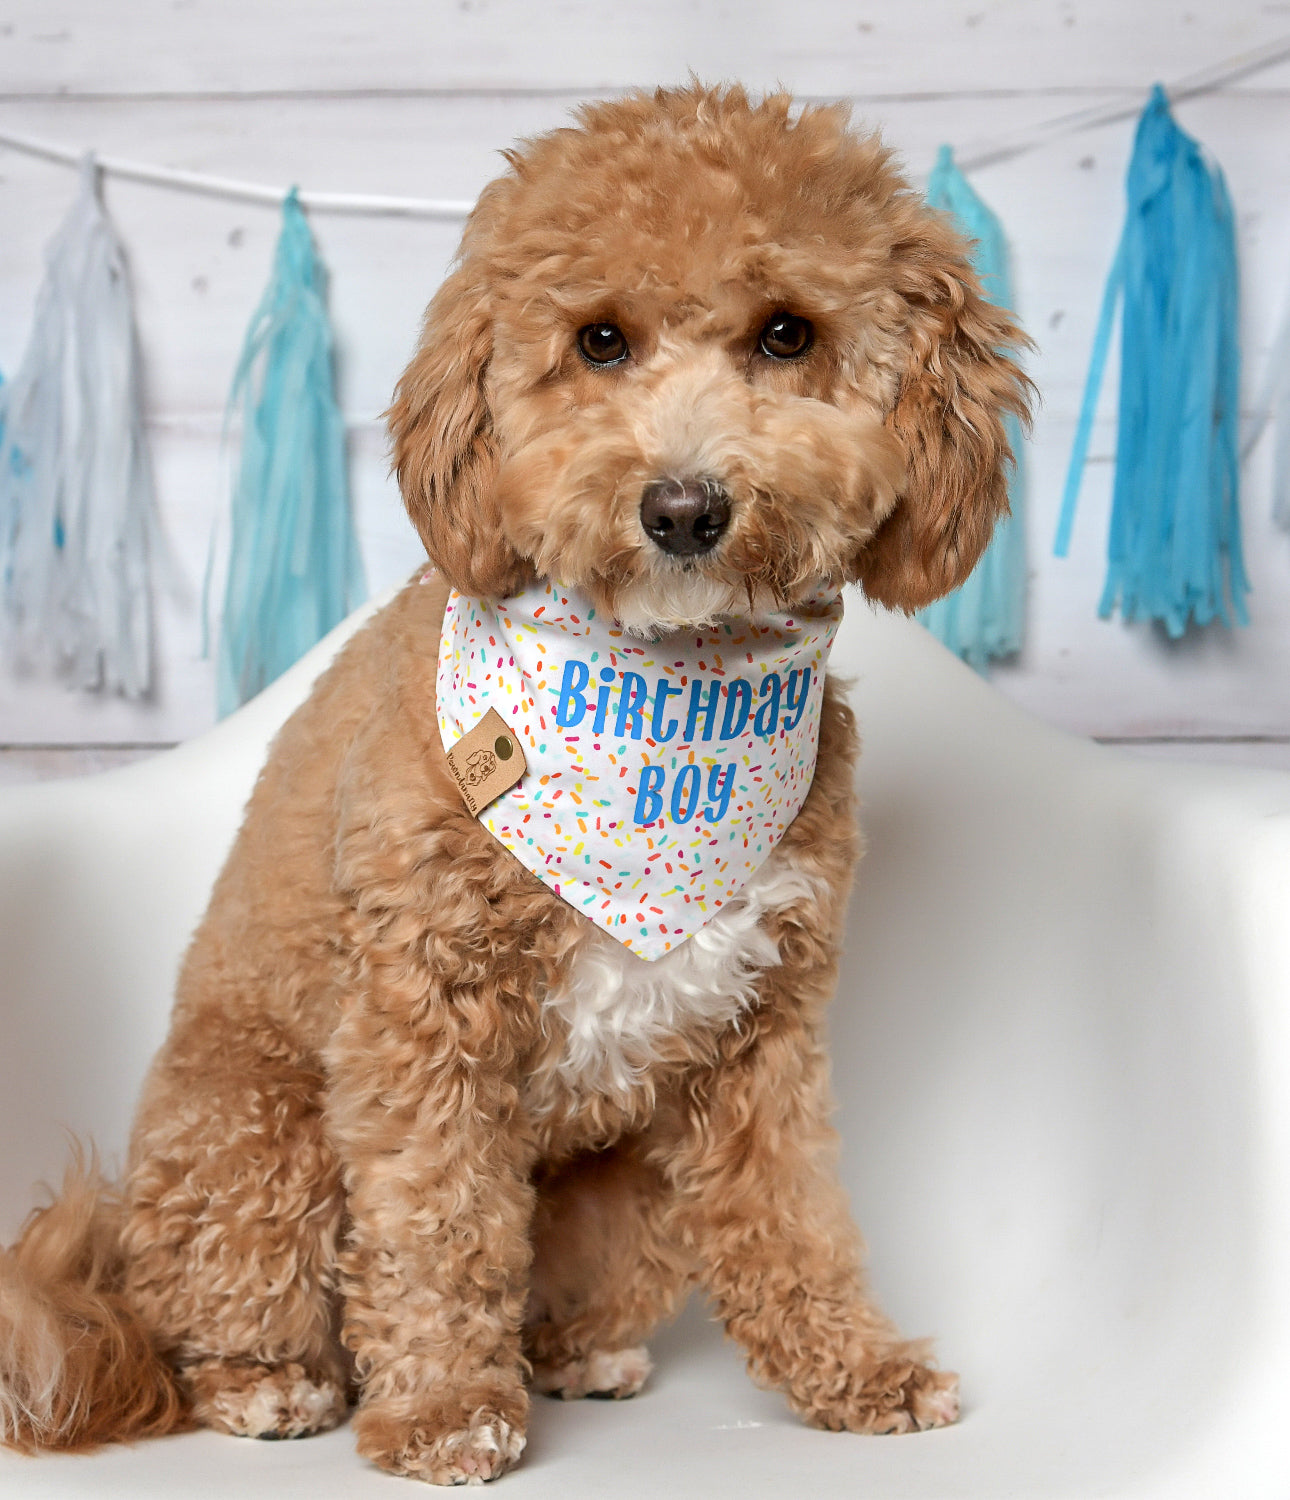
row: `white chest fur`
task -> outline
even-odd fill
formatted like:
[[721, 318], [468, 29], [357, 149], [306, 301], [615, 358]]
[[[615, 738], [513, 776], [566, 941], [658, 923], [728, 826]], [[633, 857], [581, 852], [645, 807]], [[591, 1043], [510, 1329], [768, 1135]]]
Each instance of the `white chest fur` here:
[[565, 978], [545, 999], [544, 1012], [566, 1038], [562, 1051], [547, 1068], [532, 1078], [527, 1091], [529, 1106], [539, 1115], [551, 1109], [560, 1093], [599, 1094], [626, 1100], [640, 1077], [658, 1057], [660, 1046], [670, 1035], [702, 1029], [718, 1031], [733, 1023], [754, 1002], [757, 974], [779, 961], [777, 946], [760, 925], [761, 917], [815, 895], [813, 879], [777, 850], [736, 898], [726, 905], [709, 924], [676, 949], [653, 961], [643, 960], [598, 928], [592, 931]]

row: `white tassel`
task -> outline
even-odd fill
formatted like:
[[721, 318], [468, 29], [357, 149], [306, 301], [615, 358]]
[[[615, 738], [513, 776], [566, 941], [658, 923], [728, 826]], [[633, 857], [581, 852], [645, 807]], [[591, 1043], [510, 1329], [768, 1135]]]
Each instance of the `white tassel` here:
[[90, 155], [83, 160], [78, 199], [48, 248], [46, 277], [39, 294], [30, 344], [17, 375], [0, 393], [0, 580], [4, 606], [0, 627], [9, 655], [23, 668], [53, 667], [83, 688], [144, 698], [152, 687], [153, 657], [149, 554], [155, 528], [152, 479], [144, 431], [140, 362], [124, 251], [99, 199], [98, 167]]
[[1271, 349], [1261, 390], [1254, 407], [1255, 415], [1242, 450], [1242, 463], [1248, 461], [1269, 425], [1274, 429], [1272, 491], [1272, 512], [1274, 521], [1283, 530], [1290, 531], [1290, 306], [1286, 312]]

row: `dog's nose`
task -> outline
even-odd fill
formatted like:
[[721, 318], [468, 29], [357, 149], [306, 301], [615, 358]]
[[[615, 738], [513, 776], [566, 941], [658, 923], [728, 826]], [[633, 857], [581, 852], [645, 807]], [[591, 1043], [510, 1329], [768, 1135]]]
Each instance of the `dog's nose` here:
[[720, 485], [710, 480], [665, 478], [651, 482], [643, 490], [640, 512], [642, 526], [657, 546], [666, 553], [678, 556], [697, 555], [712, 550], [730, 522], [730, 500]]

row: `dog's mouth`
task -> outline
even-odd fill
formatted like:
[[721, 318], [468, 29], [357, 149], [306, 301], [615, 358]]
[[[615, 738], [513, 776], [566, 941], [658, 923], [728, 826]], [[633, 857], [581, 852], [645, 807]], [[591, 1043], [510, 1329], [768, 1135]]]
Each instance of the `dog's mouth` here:
[[740, 417], [740, 408], [686, 425], [671, 407], [668, 414], [685, 436], [666, 448], [658, 432], [639, 431], [617, 406], [595, 407], [516, 447], [502, 459], [495, 483], [508, 542], [538, 575], [578, 589], [600, 613], [640, 636], [656, 638], [673, 631], [790, 610], [846, 580], [853, 559], [891, 509], [903, 474], [903, 457], [880, 425], [822, 402], [761, 402]]
[[549, 514], [517, 541], [525, 548], [536, 574], [580, 590], [599, 613], [633, 634], [652, 641], [679, 630], [709, 628], [723, 620], [763, 617], [790, 609], [841, 586], [845, 576], [832, 549], [807, 527], [764, 519], [786, 514], [784, 500], [735, 492], [718, 478], [669, 476], [616, 487], [616, 503], [608, 506], [588, 498], [578, 526], [569, 524], [567, 508]]
[[750, 608], [748, 594], [690, 564], [682, 564], [663, 571], [652, 572], [608, 591], [603, 605], [624, 629], [635, 635], [652, 640], [676, 630], [706, 628], [723, 618], [766, 611], [771, 605], [769, 598], [763, 600], [761, 609]]
[[727, 488], [716, 478], [667, 475], [644, 484], [639, 507], [639, 525], [648, 541], [637, 556], [631, 576], [607, 587], [604, 603], [624, 628], [640, 636], [655, 637], [673, 630], [711, 625], [715, 620], [751, 603], [720, 576], [719, 547], [730, 526], [733, 505]]
[[[747, 555], [748, 549], [737, 530], [729, 527], [728, 517], [706, 529], [700, 512], [694, 538], [665, 531], [662, 544], [646, 529], [651, 541], [636, 548], [623, 565], [587, 579], [584, 586], [597, 607], [631, 633], [652, 640], [677, 630], [709, 628], [722, 620], [755, 618], [786, 610], [841, 584], [841, 577], [830, 574], [823, 560], [789, 577], [782, 571]], [[727, 496], [721, 500], [721, 516], [731, 507]], [[709, 495], [720, 488], [712, 484]]]

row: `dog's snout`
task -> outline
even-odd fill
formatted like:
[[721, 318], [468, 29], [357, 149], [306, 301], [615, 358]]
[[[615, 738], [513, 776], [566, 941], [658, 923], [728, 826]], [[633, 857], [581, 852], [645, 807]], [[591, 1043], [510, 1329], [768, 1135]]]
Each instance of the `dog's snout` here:
[[730, 501], [724, 489], [713, 480], [665, 478], [645, 485], [640, 508], [641, 523], [645, 531], [661, 550], [675, 556], [697, 555], [712, 550], [724, 532], [730, 520]]

